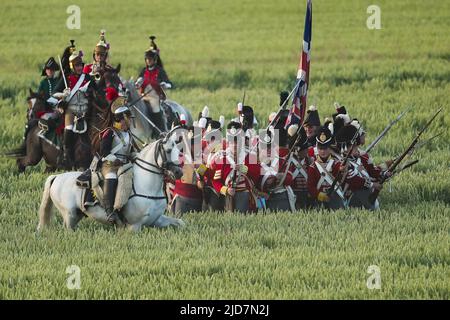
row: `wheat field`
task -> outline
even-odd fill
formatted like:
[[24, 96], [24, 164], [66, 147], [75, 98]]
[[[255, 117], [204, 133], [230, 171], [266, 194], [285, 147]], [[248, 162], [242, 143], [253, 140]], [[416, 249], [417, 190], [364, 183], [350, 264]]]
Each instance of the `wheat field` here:
[[[334, 100], [343, 103], [352, 116], [361, 120], [370, 141], [407, 106], [414, 107], [389, 133], [372, 152], [376, 162], [392, 158], [403, 150], [436, 109], [442, 107], [443, 111], [423, 137], [429, 137], [442, 131], [442, 135], [416, 152], [414, 156], [420, 163], [395, 178], [381, 193], [381, 211], [348, 210], [332, 213], [318, 210], [306, 212], [260, 214], [248, 216], [209, 212], [185, 215], [186, 228], [162, 230], [149, 229], [137, 234], [114, 230], [85, 218], [74, 233], [63, 230], [61, 217], [56, 214], [49, 229], [36, 235], [37, 213], [46, 176], [43, 163], [18, 175], [14, 160], [1, 157], [0, 165], [0, 299], [448, 299], [450, 295], [450, 146], [450, 38], [450, 3], [446, 1], [376, 1], [381, 10], [381, 30], [371, 30], [366, 27], [368, 1], [315, 1], [313, 5], [313, 25], [309, 103], [317, 105], [322, 119], [332, 114]], [[168, 96], [188, 107], [195, 116], [207, 104], [215, 118], [222, 114], [229, 120], [245, 89], [247, 103], [253, 107], [261, 124], [266, 123], [268, 114], [277, 109], [279, 91], [292, 88], [295, 80], [303, 31], [306, 1], [233, 0], [219, 1], [197, 0], [98, 2], [78, 0], [76, 4], [81, 10], [81, 30], [71, 30], [66, 27], [67, 8], [72, 2], [51, 0], [32, 2], [22, 0], [0, 3], [0, 45], [0, 152], [20, 143], [23, 132], [28, 88], [37, 89], [42, 65], [49, 56], [58, 56], [72, 38], [89, 59], [101, 28], [106, 29], [106, 38], [111, 44], [111, 64], [122, 64], [122, 77], [136, 78], [144, 63], [143, 52], [148, 46], [148, 36], [155, 33], [167, 73], [176, 86]], [[66, 267], [79, 266], [81, 283], [79, 289], [68, 289]], [[368, 289], [369, 266], [379, 266], [381, 289]]]

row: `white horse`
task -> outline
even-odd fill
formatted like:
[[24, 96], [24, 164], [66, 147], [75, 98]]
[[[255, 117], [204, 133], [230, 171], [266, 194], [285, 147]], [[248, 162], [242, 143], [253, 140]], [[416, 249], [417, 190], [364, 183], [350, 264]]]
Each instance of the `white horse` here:
[[[128, 201], [120, 212], [125, 217], [129, 230], [139, 231], [142, 226], [153, 226], [162, 228], [170, 226], [179, 227], [185, 225], [182, 220], [164, 215], [167, 204], [166, 198], [163, 192], [163, 180], [165, 174], [171, 174], [177, 179], [181, 177], [182, 173], [179, 163], [179, 156], [180, 152], [175, 141], [176, 137], [171, 131], [164, 137], [150, 144], [140, 151], [135, 159], [133, 166], [133, 190]], [[65, 227], [69, 229], [75, 229], [79, 221], [86, 215], [104, 224], [108, 224], [106, 211], [99, 205], [83, 208], [82, 199], [82, 190], [76, 184], [76, 179], [81, 172], [69, 172], [50, 176], [46, 180], [39, 212], [39, 220], [38, 231], [43, 229], [49, 223], [53, 205], [58, 209], [63, 218]]]
[[153, 140], [152, 138], [154, 130], [153, 126], [144, 117], [150, 118], [150, 113], [153, 113], [163, 111], [166, 119], [167, 119], [166, 126], [169, 131], [175, 119], [175, 114], [183, 115], [186, 120], [186, 126], [192, 126], [193, 122], [192, 114], [183, 106], [172, 100], [161, 100], [159, 94], [149, 85], [145, 88], [146, 96], [139, 100], [141, 96], [137, 90], [133, 81], [122, 80], [128, 93], [130, 103], [131, 102], [135, 102], [130, 108], [134, 116], [133, 122], [131, 128], [132, 133], [141, 140], [145, 142], [149, 142]]

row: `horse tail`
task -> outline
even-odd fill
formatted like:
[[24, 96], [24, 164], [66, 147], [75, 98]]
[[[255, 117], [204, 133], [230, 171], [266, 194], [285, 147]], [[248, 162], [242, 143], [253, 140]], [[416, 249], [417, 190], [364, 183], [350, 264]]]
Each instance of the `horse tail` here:
[[49, 223], [51, 216], [53, 205], [53, 203], [50, 194], [50, 189], [54, 180], [57, 176], [58, 175], [52, 175], [47, 178], [47, 179], [45, 183], [44, 190], [41, 203], [40, 205], [39, 214], [39, 221], [38, 228], [37, 226], [38, 231], [41, 230]]

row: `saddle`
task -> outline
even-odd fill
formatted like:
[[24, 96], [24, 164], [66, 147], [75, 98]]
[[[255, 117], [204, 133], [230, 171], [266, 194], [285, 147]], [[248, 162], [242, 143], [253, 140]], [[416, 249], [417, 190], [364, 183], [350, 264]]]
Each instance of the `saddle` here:
[[[77, 180], [77, 185], [83, 189], [82, 198], [82, 206], [86, 211], [88, 207], [99, 204], [104, 208], [104, 201], [103, 184], [104, 178], [100, 171], [92, 171], [88, 168], [90, 175], [88, 176], [86, 170]], [[118, 181], [114, 205], [114, 210], [120, 211], [129, 199], [133, 189], [133, 176], [132, 163], [128, 163], [119, 168], [117, 173]], [[83, 180], [79, 181], [81, 177]]]
[[55, 147], [56, 149], [60, 150], [62, 143], [61, 134], [59, 134], [58, 129], [62, 122], [62, 118], [40, 118], [38, 122], [38, 126], [40, 130], [38, 134], [39, 137]]

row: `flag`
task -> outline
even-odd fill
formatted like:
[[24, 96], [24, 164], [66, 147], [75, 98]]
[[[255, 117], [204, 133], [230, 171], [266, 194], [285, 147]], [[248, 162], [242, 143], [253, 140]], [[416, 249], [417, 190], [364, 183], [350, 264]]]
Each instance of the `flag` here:
[[290, 124], [299, 124], [303, 123], [306, 109], [307, 99], [307, 93], [309, 82], [310, 58], [312, 22], [312, 0], [307, 0], [307, 6], [305, 19], [305, 23], [301, 56], [297, 74], [297, 79], [295, 89], [295, 93], [293, 96], [292, 105], [287, 119], [285, 125], [286, 129]]

